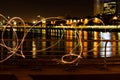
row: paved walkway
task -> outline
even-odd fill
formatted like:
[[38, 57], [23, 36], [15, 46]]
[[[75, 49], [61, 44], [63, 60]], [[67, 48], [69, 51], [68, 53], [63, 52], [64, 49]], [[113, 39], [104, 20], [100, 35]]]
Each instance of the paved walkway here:
[[[120, 65], [107, 65], [106, 69], [105, 67], [104, 69], [104, 65], [86, 65], [72, 66], [66, 65], [68, 66], [61, 66], [63, 67], [56, 65], [58, 66], [37, 66], [31, 67], [25, 66], [27, 67], [13, 66], [1, 66], [1, 68], [0, 75], [4, 74], [9, 75], [7, 74], [12, 75], [12, 74], [15, 75], [17, 78], [17, 80], [33, 80], [32, 78], [39, 77], [43, 79], [44, 79], [46, 74], [46, 76], [58, 76], [60, 75], [69, 76], [70, 76], [70, 77], [74, 75], [74, 77], [77, 75], [79, 75], [79, 78], [81, 74], [82, 76], [86, 75], [88, 76], [91, 75], [104, 75], [102, 74], [107, 75], [112, 75], [110, 74], [115, 75], [113, 74], [117, 75], [117, 76], [120, 80]], [[40, 79], [38, 78], [37, 78], [38, 80]], [[41, 77], [39, 76], [43, 76]], [[37, 79], [33, 79], [35, 80]], [[43, 77], [44, 76], [44, 78]]]
[[[92, 78], [92, 80], [96, 79], [98, 80], [98, 78], [102, 77], [105, 79], [99, 79], [102, 80], [112, 80], [110, 79], [114, 78], [114, 80], [117, 80], [118, 77], [120, 80], [120, 59], [118, 58], [114, 58], [116, 59], [108, 59], [107, 65], [106, 66], [103, 59], [84, 59], [80, 61], [78, 66], [74, 65], [76, 64], [71, 65], [65, 64], [58, 64], [54, 61], [50, 61], [32, 60], [28, 60], [20, 61], [22, 60], [16, 61], [18, 60], [10, 61], [5, 62], [7, 63], [1, 64], [0, 65], [0, 77], [1, 79], [1, 75], [7, 75], [5, 76], [11, 75], [15, 75], [13, 76], [17, 78], [16, 80], [56, 80], [61, 77], [62, 79], [60, 80], [78, 80], [77, 78], [81, 78], [79, 80], [88, 80], [90, 78]], [[3, 76], [1, 80], [10, 80], [9, 78], [7, 79], [3, 79]], [[55, 78], [53, 79], [53, 76], [57, 78]], [[87, 75], [87, 78], [86, 77]], [[77, 79], [74, 79], [75, 78]]]

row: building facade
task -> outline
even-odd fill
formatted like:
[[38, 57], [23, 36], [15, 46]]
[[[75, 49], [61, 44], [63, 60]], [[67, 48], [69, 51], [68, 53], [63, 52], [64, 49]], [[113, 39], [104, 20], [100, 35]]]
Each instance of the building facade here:
[[120, 10], [120, 0], [94, 0], [94, 15], [101, 14], [119, 14], [120, 12], [119, 8]]
[[118, 8], [117, 4], [118, 2], [117, 1], [119, 0], [105, 0], [104, 3], [103, 10], [104, 14], [117, 14], [118, 13], [117, 9], [118, 10], [117, 6]]

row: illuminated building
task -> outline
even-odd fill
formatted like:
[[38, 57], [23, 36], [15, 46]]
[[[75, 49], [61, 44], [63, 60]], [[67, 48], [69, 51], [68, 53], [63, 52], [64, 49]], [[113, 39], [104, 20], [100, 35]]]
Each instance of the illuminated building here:
[[100, 14], [104, 14], [102, 13], [107, 14], [119, 14], [120, 12], [119, 8], [120, 8], [119, 4], [120, 6], [120, 1], [118, 0], [94, 0], [94, 15]]
[[104, 6], [103, 11], [105, 14], [115, 14], [117, 11], [117, 2], [115, 0], [111, 0], [107, 1], [107, 0], [104, 2]]
[[119, 16], [120, 13], [120, 0], [117, 0], [117, 12]]

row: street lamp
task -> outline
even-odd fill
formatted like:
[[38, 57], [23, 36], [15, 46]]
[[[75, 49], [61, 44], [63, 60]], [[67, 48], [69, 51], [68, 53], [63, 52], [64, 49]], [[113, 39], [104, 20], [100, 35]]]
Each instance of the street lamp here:
[[88, 24], [89, 20], [86, 18], [84, 21], [84, 25]]
[[103, 21], [100, 19], [96, 17], [95, 18], [87, 19], [87, 17], [84, 21], [84, 25], [105, 25]]
[[114, 15], [113, 20], [117, 20], [118, 18], [119, 17], [115, 16]]
[[118, 21], [119, 21], [117, 16], [114, 16], [112, 19], [112, 20], [111, 24], [116, 25], [118, 25]]

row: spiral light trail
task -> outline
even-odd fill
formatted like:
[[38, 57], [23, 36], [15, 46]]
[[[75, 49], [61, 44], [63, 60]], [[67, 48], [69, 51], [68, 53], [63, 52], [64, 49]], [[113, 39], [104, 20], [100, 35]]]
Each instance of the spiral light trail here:
[[[3, 19], [7, 21], [7, 24], [3, 27], [2, 32], [1, 42], [0, 45], [8, 50], [8, 54], [10, 54], [5, 58], [1, 60], [0, 59], [0, 63], [1, 63], [7, 60], [13, 56], [14, 55], [20, 56], [24, 58], [25, 58], [25, 55], [23, 53], [23, 44], [27, 35], [30, 31], [31, 29], [35, 27], [35, 25], [36, 25], [42, 21], [39, 21], [28, 29], [26, 29], [25, 23], [23, 19], [19, 17], [14, 17], [8, 20], [6, 17], [1, 14], [0, 13], [0, 17], [4, 18]], [[71, 27], [75, 29], [75, 32], [74, 30], [73, 34], [78, 36], [76, 36], [77, 42], [76, 46], [73, 47], [68, 54], [63, 55], [60, 60], [55, 60], [58, 62], [60, 62], [64, 64], [71, 64], [75, 63], [81, 59], [82, 59], [83, 49], [83, 45], [82, 36], [81, 38], [82, 34], [77, 31], [75, 27]], [[14, 28], [12, 22], [14, 20], [20, 20], [18, 21], [22, 22], [24, 29], [24, 33], [20, 43], [19, 42], [19, 41], [16, 31], [14, 31]], [[6, 44], [4, 39], [4, 35], [7, 28], [11, 28], [13, 32], [14, 37], [13, 41], [14, 40], [16, 44], [15, 43], [14, 47], [11, 47]], [[61, 26], [63, 29], [63, 33], [61, 35], [60, 39], [50, 46], [49, 47], [38, 50], [37, 51], [37, 52], [41, 52], [51, 48], [58, 44], [63, 38], [65, 32], [65, 28]], [[79, 54], [77, 54], [73, 51], [78, 47], [80, 47], [80, 49]], [[70, 61], [65, 59], [68, 57], [76, 57]], [[99, 46], [102, 41], [102, 37], [100, 40], [101, 42], [97, 45], [95, 46]], [[104, 25], [103, 21], [99, 19], [100, 22]], [[82, 26], [80, 30], [82, 33]], [[90, 52], [94, 49], [87, 51]], [[16, 52], [20, 52], [20, 54], [19, 54]], [[94, 19], [91, 19], [88, 21], [92, 20]], [[48, 18], [47, 18], [45, 19], [50, 19]]]

